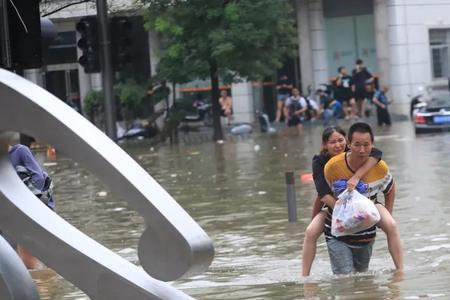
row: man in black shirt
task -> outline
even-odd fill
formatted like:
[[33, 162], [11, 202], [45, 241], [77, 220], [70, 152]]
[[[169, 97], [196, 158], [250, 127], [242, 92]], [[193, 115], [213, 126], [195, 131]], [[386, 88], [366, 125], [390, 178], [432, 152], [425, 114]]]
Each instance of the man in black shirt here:
[[[289, 79], [287, 75], [282, 75], [277, 83], [277, 110], [275, 122], [280, 122], [281, 117], [284, 115], [284, 109], [286, 100], [290, 97], [290, 93], [293, 88], [293, 84], [292, 83]], [[284, 116], [285, 118], [288, 116]]]
[[346, 121], [352, 117], [355, 110], [356, 109], [351, 86], [352, 82], [352, 77], [347, 74], [347, 69], [343, 66], [338, 67], [338, 75], [336, 76], [335, 87], [335, 97], [341, 104], [344, 109], [345, 117]]
[[356, 68], [352, 72], [352, 88], [356, 102], [357, 112], [358, 116], [362, 118], [362, 114], [364, 111], [364, 102], [366, 98], [366, 92], [365, 88], [368, 80], [372, 80], [374, 79], [371, 73], [365, 67], [362, 60], [358, 59], [356, 62]]

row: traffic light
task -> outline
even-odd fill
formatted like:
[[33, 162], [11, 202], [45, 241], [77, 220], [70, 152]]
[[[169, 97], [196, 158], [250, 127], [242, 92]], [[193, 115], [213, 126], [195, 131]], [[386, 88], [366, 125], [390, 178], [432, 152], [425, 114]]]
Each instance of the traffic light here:
[[91, 16], [81, 18], [79, 22], [76, 25], [76, 30], [80, 33], [81, 37], [77, 43], [78, 47], [82, 50], [82, 54], [79, 58], [78, 62], [83, 66], [86, 73], [96, 73], [100, 72], [100, 57], [98, 33], [98, 22], [97, 17]]
[[132, 30], [132, 23], [128, 17], [111, 17], [111, 35], [112, 55], [113, 65], [115, 70], [121, 70], [128, 64], [132, 61], [131, 48], [132, 40], [131, 36]]

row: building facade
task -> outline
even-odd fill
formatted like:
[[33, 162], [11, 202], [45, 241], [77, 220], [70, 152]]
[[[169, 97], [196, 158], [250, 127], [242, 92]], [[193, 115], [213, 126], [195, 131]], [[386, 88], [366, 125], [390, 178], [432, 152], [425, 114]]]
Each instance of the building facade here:
[[[346, 66], [348, 70], [353, 69], [356, 59], [362, 59], [371, 72], [378, 76], [381, 84], [388, 84], [391, 88], [391, 96], [394, 101], [392, 109], [403, 113], [407, 112], [410, 96], [418, 93], [419, 87], [447, 87], [450, 71], [450, 0], [295, 0], [298, 30], [300, 73], [303, 91], [307, 91], [308, 85], [315, 89], [335, 75], [339, 66]], [[46, 65], [44, 78], [40, 78], [38, 70], [29, 70], [27, 75], [36, 82], [40, 82], [53, 93], [64, 100], [70, 97], [78, 97], [82, 100], [87, 91], [101, 88], [101, 79], [99, 74], [85, 74], [82, 67], [77, 63], [77, 58], [80, 54], [76, 46], [78, 38], [75, 25], [80, 18], [87, 15], [96, 15], [95, 6], [91, 3], [83, 3], [58, 12], [49, 16], [58, 27], [58, 41], [53, 47], [52, 52]], [[252, 83], [242, 83], [232, 87], [236, 122], [254, 122], [254, 111], [261, 109], [261, 100]], [[146, 32], [146, 61], [139, 64], [148, 68], [148, 76], [155, 73], [159, 45], [155, 34]], [[123, 3], [129, 1], [122, 0], [119, 8], [123, 8]]]
[[[102, 85], [100, 73], [96, 73], [88, 74], [84, 72], [84, 68], [78, 63], [78, 59], [81, 55], [81, 51], [77, 46], [77, 42], [80, 37], [75, 28], [78, 21], [83, 17], [97, 15], [95, 4], [89, 2], [77, 4], [58, 11], [58, 7], [64, 7], [65, 1], [48, 3], [43, 7], [41, 4], [41, 14], [46, 14], [50, 12], [57, 11], [48, 16], [55, 25], [57, 32], [57, 36], [51, 43], [47, 52], [44, 56], [44, 67], [40, 70], [28, 70], [26, 76], [31, 77], [29, 73], [38, 74], [33, 77], [39, 77], [39, 73], [43, 75], [42, 84], [48, 90], [64, 101], [70, 99], [81, 102], [89, 90], [100, 90]], [[133, 71], [133, 79], [139, 82], [147, 82], [151, 75], [150, 50], [152, 45], [151, 40], [152, 36], [143, 29], [141, 16], [129, 17], [132, 24], [131, 34], [133, 38], [132, 56], [138, 60], [131, 63]], [[112, 1], [110, 10], [117, 15], [129, 14], [131, 7], [129, 1]], [[39, 78], [32, 81], [39, 82]]]
[[391, 96], [394, 100], [393, 109], [406, 113], [410, 95], [417, 94], [419, 86], [447, 87], [450, 69], [450, 0], [296, 0], [296, 7], [298, 30], [300, 66], [303, 89], [309, 86], [315, 87], [326, 82], [337, 73], [337, 68], [341, 65], [352, 71], [356, 59], [362, 59], [371, 72], [378, 76], [381, 84], [388, 84], [391, 88]]
[[[103, 87], [100, 73], [86, 74], [82, 66], [78, 63], [78, 59], [81, 55], [81, 51], [76, 45], [80, 37], [75, 28], [78, 21], [85, 16], [93, 16], [97, 14], [95, 3], [88, 2], [77, 4], [61, 10], [57, 10], [70, 2], [63, 0], [41, 4], [41, 14], [45, 15], [51, 12], [48, 16], [56, 26], [57, 36], [50, 46], [47, 54], [44, 58], [44, 66], [40, 69], [31, 69], [25, 70], [25, 77], [42, 86], [62, 100], [68, 102], [75, 102], [80, 109], [83, 105], [83, 101], [87, 93], [92, 90], [99, 90]], [[149, 80], [151, 76], [156, 74], [156, 69], [159, 59], [160, 44], [157, 35], [153, 32], [145, 32], [142, 18], [139, 14], [140, 10], [136, 3], [129, 0], [114, 0], [108, 2], [110, 15], [119, 15], [123, 12], [128, 15], [132, 14], [133, 32], [134, 38], [131, 47], [133, 51], [133, 77], [139, 76], [137, 82], [144, 83]], [[234, 122], [253, 122], [255, 118], [255, 111], [260, 110], [259, 106], [261, 101], [260, 87], [250, 82], [233, 84], [231, 88], [234, 105]], [[155, 111], [163, 110], [166, 104], [162, 102], [155, 105]], [[157, 124], [162, 127], [163, 117]], [[172, 103], [173, 96], [168, 97]]]

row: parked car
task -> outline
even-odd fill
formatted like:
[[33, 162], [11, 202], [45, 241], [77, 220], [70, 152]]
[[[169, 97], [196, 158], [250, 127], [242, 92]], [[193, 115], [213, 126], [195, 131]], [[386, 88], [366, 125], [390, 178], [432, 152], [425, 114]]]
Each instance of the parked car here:
[[421, 133], [435, 131], [450, 130], [450, 91], [432, 91], [429, 95], [425, 96], [418, 102], [414, 106], [413, 112], [415, 131], [417, 133]]

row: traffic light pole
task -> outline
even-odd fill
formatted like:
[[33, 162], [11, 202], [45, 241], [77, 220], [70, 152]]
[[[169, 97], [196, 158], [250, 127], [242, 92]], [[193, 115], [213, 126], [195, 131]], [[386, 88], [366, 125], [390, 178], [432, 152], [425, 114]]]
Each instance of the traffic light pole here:
[[108, 26], [107, 5], [106, 0], [96, 0], [97, 12], [99, 23], [99, 33], [101, 53], [100, 57], [103, 88], [105, 103], [106, 127], [106, 133], [113, 141], [117, 141], [116, 120], [116, 110], [113, 89], [113, 74], [110, 41], [110, 31]]
[[8, 69], [12, 68], [12, 62], [10, 46], [9, 33], [8, 17], [7, 4], [7, 0], [0, 0], [0, 17], [1, 15], [0, 28], [1, 32], [0, 33], [0, 57], [2, 61], [0, 62], [0, 66]]

